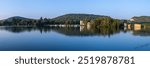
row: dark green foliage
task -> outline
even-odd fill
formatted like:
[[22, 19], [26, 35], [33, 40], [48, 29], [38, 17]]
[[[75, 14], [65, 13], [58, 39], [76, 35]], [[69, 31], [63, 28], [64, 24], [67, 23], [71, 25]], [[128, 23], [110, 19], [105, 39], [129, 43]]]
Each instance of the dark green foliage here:
[[110, 18], [107, 16], [96, 15], [90, 14], [65, 14], [67, 15], [60, 16], [53, 19], [55, 22], [59, 22], [64, 24], [65, 23], [78, 24], [79, 24], [80, 20], [83, 20], [90, 21], [96, 18], [101, 17], [106, 17]]
[[112, 17], [99, 15], [87, 14], [68, 14], [66, 15], [60, 16], [52, 19], [44, 18], [41, 17], [40, 19], [31, 19], [17, 16], [6, 19], [2, 21], [1, 21], [0, 25], [15, 26], [21, 26], [19, 25], [28, 26], [41, 26], [56, 25], [61, 25], [59, 24], [68, 25], [72, 25], [77, 24], [75, 25], [79, 24], [78, 25], [80, 24], [80, 20], [86, 21], [85, 22], [87, 25], [87, 22], [93, 22], [91, 23], [93, 27], [106, 27], [104, 28], [113, 27], [118, 28], [120, 26], [119, 21], [119, 20], [114, 19], [110, 18]]
[[[120, 28], [122, 25], [122, 23], [120, 23], [120, 20], [114, 19], [107, 17], [101, 17], [94, 19], [90, 21], [91, 24], [90, 25], [96, 28], [102, 28], [100, 27], [107, 28]], [[87, 25], [87, 21], [84, 21], [84, 24]]]
[[3, 23], [0, 19], [0, 26], [4, 25], [3, 24]]
[[99, 33], [101, 33], [103, 35], [109, 35], [110, 37], [111, 33], [119, 32], [120, 29], [124, 29], [121, 27], [124, 27], [123, 23], [121, 23], [121, 20], [119, 20], [107, 17], [100, 17], [95, 19], [94, 19], [90, 21], [90, 22], [85, 20], [84, 22], [83, 20], [84, 26], [84, 27], [89, 28], [88, 30], [84, 29], [86, 31], [91, 31], [92, 32], [99, 31]]
[[13, 26], [11, 25], [16, 26], [22, 25], [27, 26], [42, 26], [52, 24], [53, 21], [50, 19], [44, 18], [43, 20], [42, 16], [40, 19], [32, 19], [21, 17], [17, 17], [19, 16], [15, 17], [17, 16], [13, 17], [7, 19], [3, 21], [2, 25]]
[[3, 21], [3, 25], [30, 25], [34, 24], [33, 20], [34, 22], [34, 19], [30, 19], [22, 17], [16, 16], [14, 17], [12, 17], [7, 19]]

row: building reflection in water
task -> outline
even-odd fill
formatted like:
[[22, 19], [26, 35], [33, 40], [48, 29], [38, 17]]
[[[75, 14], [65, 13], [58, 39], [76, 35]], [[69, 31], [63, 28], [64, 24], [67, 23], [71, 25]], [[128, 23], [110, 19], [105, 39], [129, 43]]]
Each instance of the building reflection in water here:
[[29, 31], [29, 32], [34, 31], [40, 31], [42, 33], [48, 33], [52, 31], [54, 31], [64, 35], [71, 36], [107, 36], [111, 37], [109, 36], [122, 32], [127, 32], [132, 31], [133, 35], [144, 36], [150, 36], [150, 27], [149, 25], [137, 24], [132, 25], [134, 24], [125, 24], [124, 28], [95, 28], [93, 27], [89, 24], [88, 26], [80, 25], [82, 26], [73, 27], [75, 26], [69, 27], [57, 27], [53, 26], [43, 27], [0, 27], [0, 30], [6, 30], [10, 32], [17, 33], [19, 33]]
[[135, 31], [142, 30], [142, 26], [143, 27], [145, 26], [141, 24], [136, 24], [128, 23], [124, 23], [124, 30], [130, 30]]

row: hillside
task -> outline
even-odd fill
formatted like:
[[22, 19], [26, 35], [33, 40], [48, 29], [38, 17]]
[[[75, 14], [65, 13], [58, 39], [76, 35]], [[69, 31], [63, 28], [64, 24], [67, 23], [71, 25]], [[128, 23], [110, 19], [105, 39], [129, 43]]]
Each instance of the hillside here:
[[108, 16], [99, 15], [89, 14], [68, 14], [60, 16], [52, 19], [57, 22], [62, 22], [62, 23], [67, 21], [70, 22], [79, 22], [81, 20], [90, 20], [95, 19], [101, 17], [110, 17]]
[[29, 18], [22, 17], [18, 16], [13, 16], [15, 17], [11, 17], [4, 20], [6, 21], [11, 22], [14, 20], [28, 20]]
[[13, 16], [15, 17], [11, 17], [6, 19], [0, 20], [0, 24], [2, 25], [3, 24], [9, 24], [23, 20], [29, 20], [29, 18], [22, 17], [18, 16]]
[[13, 16], [15, 17], [11, 17], [0, 21], [1, 24], [0, 25], [30, 25], [34, 24], [34, 22], [32, 22], [36, 20], [28, 18], [17, 16]]
[[129, 21], [136, 22], [141, 22], [139, 23], [144, 22], [150, 22], [150, 16], [141, 16], [139, 17], [134, 17]]
[[21, 25], [25, 25], [29, 26], [31, 25], [32, 27], [32, 25], [36, 26], [34, 25], [41, 26], [56, 25], [64, 24], [67, 25], [75, 25], [80, 24], [80, 20], [87, 21], [85, 22], [90, 21], [88, 22], [92, 21], [95, 22], [95, 26], [96, 24], [98, 25], [102, 24], [107, 25], [104, 23], [110, 24], [114, 23], [115, 26], [115, 23], [114, 22], [118, 23], [119, 20], [114, 19], [108, 16], [101, 15], [87, 14], [67, 14], [65, 15], [59, 16], [55, 18], [51, 19], [47, 18], [42, 18], [42, 17], [39, 19], [33, 19], [17, 16], [11, 17], [7, 19], [4, 19], [4, 20], [0, 22], [0, 25], [9, 25], [9, 26], [13, 25], [17, 25], [17, 26]]

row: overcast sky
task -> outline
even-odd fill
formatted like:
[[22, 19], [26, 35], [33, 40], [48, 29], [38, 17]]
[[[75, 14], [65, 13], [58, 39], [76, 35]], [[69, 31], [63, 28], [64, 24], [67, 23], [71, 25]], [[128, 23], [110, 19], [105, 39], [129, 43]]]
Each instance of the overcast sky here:
[[13, 16], [20, 16], [32, 18], [40, 18], [41, 16], [44, 17], [52, 18], [58, 16], [70, 13], [85, 13], [92, 14], [105, 15], [110, 16], [114, 18], [124, 19], [128, 19], [134, 16], [144, 16], [142, 15], [150, 16], [150, 0], [0, 0], [0, 19], [4, 19]]

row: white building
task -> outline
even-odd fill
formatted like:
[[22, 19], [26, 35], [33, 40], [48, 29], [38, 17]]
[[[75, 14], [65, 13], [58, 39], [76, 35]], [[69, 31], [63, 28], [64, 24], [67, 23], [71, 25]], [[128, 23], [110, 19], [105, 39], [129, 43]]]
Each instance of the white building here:
[[84, 26], [85, 25], [83, 21], [80, 21], [80, 26]]
[[136, 20], [132, 18], [132, 19], [129, 20], [132, 22], [134, 22]]

